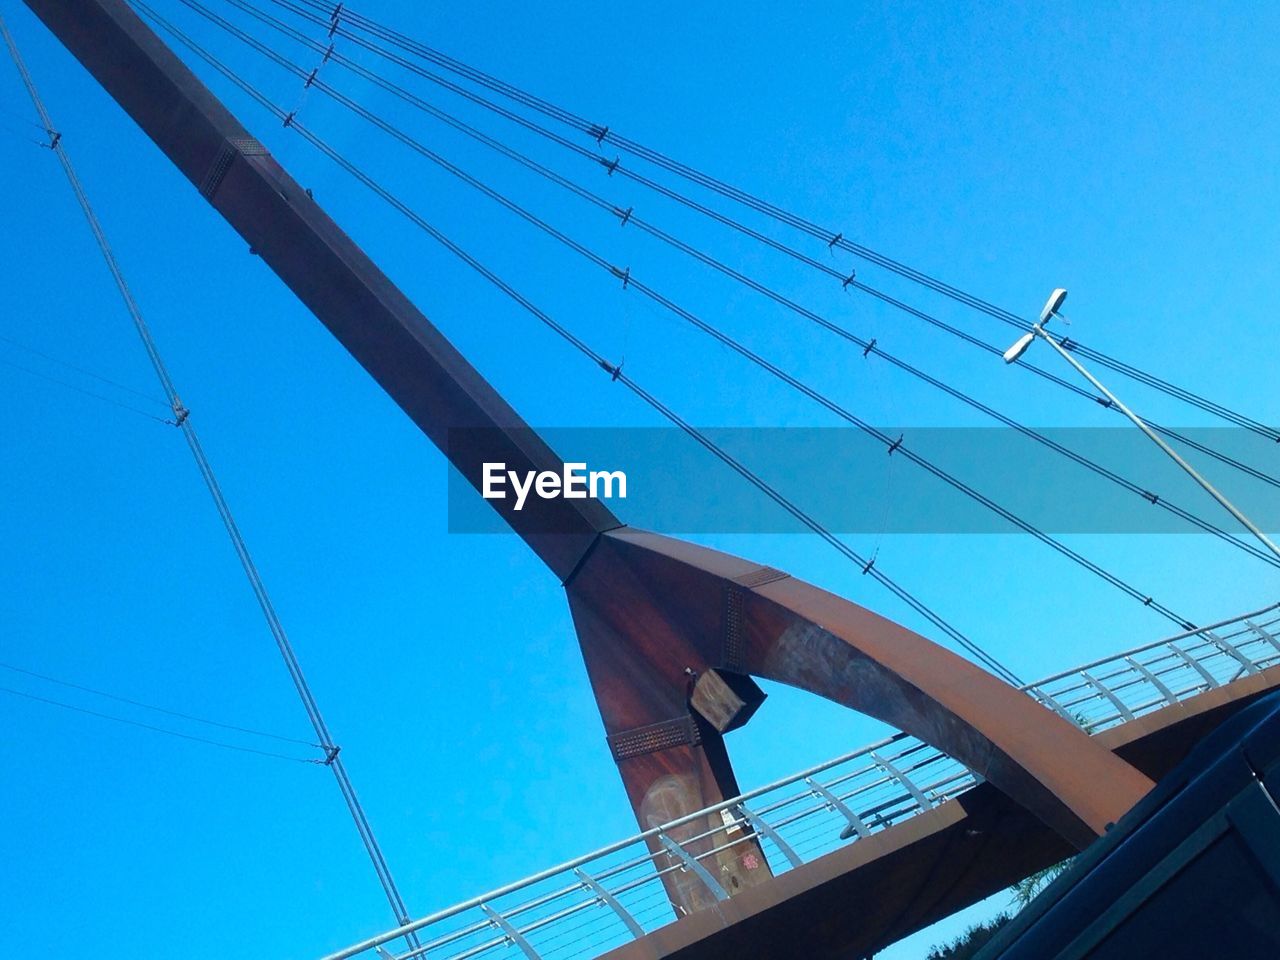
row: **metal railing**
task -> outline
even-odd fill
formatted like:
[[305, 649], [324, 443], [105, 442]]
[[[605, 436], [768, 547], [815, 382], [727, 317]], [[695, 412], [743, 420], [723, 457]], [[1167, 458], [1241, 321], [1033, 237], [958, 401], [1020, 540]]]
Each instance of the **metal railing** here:
[[[909, 735], [899, 734], [688, 815], [329, 955], [323, 960], [342, 960], [364, 954], [387, 960], [472, 960], [586, 960], [675, 921], [683, 908], [674, 906], [667, 887], [675, 880], [717, 900], [729, 896], [719, 878], [725, 855], [735, 855], [748, 869], [756, 850], [762, 851], [771, 872], [778, 875], [923, 812], [974, 786], [980, 779], [960, 763]], [[1052, 676], [1023, 688], [1028, 694], [1092, 734], [1280, 663], [1280, 603], [1153, 643]], [[422, 947], [393, 953], [392, 945], [413, 930], [421, 937]]]
[[1023, 688], [1034, 698], [1093, 734], [1280, 663], [1280, 604], [1217, 624], [1196, 629], [1057, 674]]

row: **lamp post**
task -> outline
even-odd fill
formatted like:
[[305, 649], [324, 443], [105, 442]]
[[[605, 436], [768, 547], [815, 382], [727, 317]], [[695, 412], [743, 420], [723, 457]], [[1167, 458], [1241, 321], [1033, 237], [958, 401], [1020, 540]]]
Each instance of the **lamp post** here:
[[1098, 390], [1202, 488], [1233, 516], [1275, 556], [1280, 559], [1280, 548], [1241, 511], [1185, 460], [1134, 412], [1122, 402], [1095, 377], [1055, 338], [1045, 330], [1045, 325], [1057, 312], [1067, 295], [1067, 289], [1058, 288], [1053, 291], [1042, 310], [1038, 321], [1004, 353], [1003, 358], [1007, 365], [1018, 361], [1037, 338], [1047, 342], [1094, 387]]

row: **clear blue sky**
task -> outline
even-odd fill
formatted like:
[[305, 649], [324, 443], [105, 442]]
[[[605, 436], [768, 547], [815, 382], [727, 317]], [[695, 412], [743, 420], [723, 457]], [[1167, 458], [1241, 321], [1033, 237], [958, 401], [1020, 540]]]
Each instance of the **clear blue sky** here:
[[[460, 7], [369, 1], [360, 8], [483, 68], [1007, 307], [1034, 314], [1052, 286], [1069, 286], [1073, 335], [1274, 424], [1280, 419], [1272, 362], [1280, 131], [1274, 96], [1280, 11], [1272, 4], [848, 4], [642, 5], [483, 3]], [[635, 831], [606, 747], [559, 586], [515, 537], [446, 535], [444, 460], [19, 3], [4, 9], [194, 417], [414, 913], [429, 912]], [[239, 955], [310, 959], [385, 927], [390, 917], [327, 771], [187, 743], [0, 694], [0, 952], [16, 956], [66, 945], [108, 959], [150, 954], [178, 935], [191, 960]], [[0, 367], [0, 660], [143, 700], [306, 739], [310, 730], [178, 432], [7, 367]], [[421, 211], [698, 424], [833, 425], [829, 415], [632, 299], [496, 209], [311, 95], [300, 116], [399, 190]], [[219, 81], [213, 86], [533, 425], [655, 425], [655, 416]], [[0, 66], [0, 334], [157, 395], [141, 350], [53, 157], [30, 143], [29, 108], [13, 69]], [[1023, 675], [1036, 676], [1163, 635], [1167, 624], [1021, 536], [885, 537], [879, 562]], [[867, 364], [823, 334], [672, 257], [404, 112], [432, 142], [876, 422], [926, 427], [979, 422], [952, 402]], [[563, 169], [742, 264], [850, 326], [1036, 424], [1093, 425], [1110, 418], [915, 325], [565, 159]], [[1275, 571], [1200, 537], [1072, 537], [1069, 542], [1201, 622], [1276, 600]], [[729, 746], [746, 787], [872, 740], [875, 723], [802, 695], [771, 688], [771, 700]], [[814, 538], [737, 536], [700, 539], [782, 568], [919, 628], [920, 622]], [[860, 274], [990, 339], [1007, 339], [1006, 328], [863, 269]], [[217, 47], [290, 108], [298, 87], [222, 40]], [[1213, 422], [1117, 380], [1135, 406], [1168, 423]], [[123, 714], [127, 710], [1, 670], [0, 685]], [[918, 958], [958, 920], [884, 954]], [[0, 343], [0, 360], [67, 374]]]

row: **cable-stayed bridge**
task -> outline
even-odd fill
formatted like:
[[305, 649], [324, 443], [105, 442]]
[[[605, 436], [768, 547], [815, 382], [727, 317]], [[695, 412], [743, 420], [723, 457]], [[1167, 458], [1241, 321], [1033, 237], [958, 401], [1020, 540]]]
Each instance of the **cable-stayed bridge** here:
[[[1070, 851], [1059, 838], [1015, 809], [964, 766], [913, 737], [899, 734], [676, 820], [331, 954], [323, 960], [374, 957], [508, 960], [725, 956], [746, 950], [818, 957], [865, 956], [1058, 860]], [[1280, 685], [1280, 607], [1279, 603], [1224, 622], [1138, 647], [1026, 685], [1025, 694], [1066, 717], [1156, 780], [1227, 715]], [[722, 885], [721, 861], [758, 844], [775, 879], [733, 899]], [[674, 917], [664, 884], [666, 878], [700, 887], [715, 904], [687, 918]], [[406, 949], [399, 939], [412, 930], [424, 940], [420, 947]]]
[[[713, 957], [754, 947], [815, 956], [857, 956], [885, 944], [1087, 846], [1149, 791], [1180, 754], [1225, 716], [1280, 681], [1275, 605], [1205, 626], [985, 494], [890, 433], [437, 152], [390, 116], [375, 112], [330, 82], [339, 66], [414, 110], [421, 110], [630, 228], [636, 229], [840, 339], [842, 346], [886, 363], [1265, 564], [1280, 561], [1201, 511], [1180, 504], [1072, 449], [661, 227], [635, 207], [624, 208], [439, 108], [346, 52], [348, 44], [420, 81], [449, 89], [618, 178], [658, 194], [822, 275], [843, 289], [875, 298], [969, 347], [1000, 356], [1001, 349], [656, 178], [631, 158], [1023, 332], [1029, 323], [1016, 315], [450, 59], [413, 39], [334, 4], [229, 0], [239, 25], [199, 0], [179, 4], [227, 39], [234, 40], [542, 232], [591, 267], [1171, 624], [1177, 635], [1029, 685], [881, 564], [858, 551], [311, 128], [303, 109], [276, 103], [224, 57], [144, 0], [27, 0], [46, 24], [173, 162], [443, 452], [457, 471], [479, 490], [486, 464], [556, 472], [562, 461], [204, 84], [160, 35], [230, 84], [568, 344], [601, 373], [684, 433], [913, 611], [978, 664], [909, 629], [771, 567], [626, 526], [603, 502], [591, 498], [532, 500], [527, 511], [490, 501], [507, 523], [563, 584], [610, 747], [643, 833], [512, 886], [420, 920], [412, 919], [340, 761], [338, 752], [188, 417], [66, 156], [63, 142], [32, 88], [49, 144], [62, 160], [235, 546], [385, 890], [398, 925], [333, 957]], [[744, 725], [764, 697], [752, 676], [785, 683], [865, 713], [904, 732], [777, 783], [742, 793], [733, 772], [723, 734]], [[1162, 378], [1065, 337], [1062, 349], [1269, 441], [1280, 431]], [[1229, 453], [1157, 424], [1155, 432], [1248, 477], [1279, 487], [1275, 476]], [[1112, 409], [1112, 401], [1034, 364], [1024, 368], [1075, 398]], [[263, 36], [282, 37], [303, 48], [285, 55]]]

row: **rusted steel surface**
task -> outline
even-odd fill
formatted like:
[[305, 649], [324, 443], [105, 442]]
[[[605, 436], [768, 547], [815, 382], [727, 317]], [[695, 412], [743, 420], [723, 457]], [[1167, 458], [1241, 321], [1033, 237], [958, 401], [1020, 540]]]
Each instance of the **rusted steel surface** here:
[[[1070, 855], [1067, 842], [990, 784], [981, 784], [945, 804], [782, 875], [773, 882], [696, 916], [670, 925], [601, 956], [600, 960], [717, 960], [722, 957], [805, 958], [832, 960], [866, 957]], [[1280, 667], [1273, 667], [1114, 728], [1095, 738], [1153, 779], [1162, 778], [1202, 739], [1228, 717], [1280, 686]]]
[[[876, 717], [943, 750], [1011, 796], [1078, 848], [1086, 845], [1150, 789], [1151, 781], [1064, 720], [998, 679], [913, 632], [825, 591], [757, 564], [680, 541], [624, 528], [604, 535], [578, 576], [567, 587], [587, 666], [609, 735], [688, 714], [689, 677], [711, 668], [732, 669], [796, 686]], [[655, 757], [647, 762], [661, 773], [622, 769], [633, 804], [642, 809], [650, 790], [665, 789], [675, 770], [662, 768]], [[684, 774], [693, 784], [696, 770]]]
[[[564, 583], [612, 752], [642, 827], [693, 811], [739, 792], [719, 733], [689, 708], [693, 683], [709, 669], [768, 677], [827, 697], [905, 730], [962, 761], [1073, 845], [1083, 846], [1147, 790], [1150, 781], [1063, 720], [985, 672], [905, 628], [770, 568], [671, 539], [624, 529], [609, 510], [595, 499], [530, 499], [518, 514], [511, 499], [490, 502]], [[155, 35], [119, 0], [27, 0], [28, 4], [224, 217], [476, 487], [485, 462], [503, 462], [514, 470], [560, 470], [561, 460]], [[716, 890], [735, 896], [750, 892], [768, 878], [768, 867], [754, 844], [736, 844], [710, 876], [674, 881], [673, 901], [686, 911], [722, 905]]]
[[[362, 959], [414, 929], [423, 936], [433, 958], [519, 960], [528, 954], [494, 928], [494, 915], [511, 925], [542, 960], [585, 960], [642, 939], [641, 956], [695, 948], [694, 956], [720, 957], [729, 942], [748, 944], [752, 955], [793, 955], [801, 949], [818, 957], [862, 956], [1048, 863], [1064, 854], [1069, 845], [1031, 816], [955, 761], [905, 733], [898, 734], [652, 829], [334, 952], [324, 960]], [[1280, 686], [1280, 645], [1253, 632], [1280, 624], [1279, 605], [1148, 644], [1051, 676], [1021, 689], [1030, 697], [1070, 704], [1083, 726], [1151, 776], [1161, 778], [1197, 742], [1235, 710]], [[727, 845], [762, 844], [778, 877], [771, 889], [761, 883], [731, 901], [721, 896], [687, 919], [662, 918], [676, 900], [662, 888], [671, 872], [690, 871], [708, 880], [720, 870], [713, 858], [725, 847], [690, 855], [691, 842], [673, 858], [643, 847], [661, 834], [664, 849], [677, 846], [671, 838], [696, 819]], [[1123, 696], [1132, 719], [1114, 723], [1114, 695]], [[741, 922], [751, 934], [720, 935], [721, 927]], [[1079, 684], [1084, 673], [1099, 679], [1111, 693]], [[928, 859], [938, 840], [947, 839], [941, 865]], [[816, 914], [797, 918], [790, 909], [807, 902]], [[1204, 669], [1187, 671], [1176, 647]], [[1001, 798], [1004, 808], [988, 808], [990, 793]], [[417, 953], [392, 954], [392, 960], [411, 960]], [[1243, 660], [1223, 654], [1229, 644]], [[864, 897], [849, 910], [849, 897]]]
[[[510, 470], [560, 470], [561, 460], [506, 402], [169, 49], [121, 0], [27, 0], [27, 4], [248, 244], [350, 352], [475, 487], [479, 488], [483, 461], [505, 462]], [[570, 574], [599, 531], [620, 526], [610, 510], [596, 499], [531, 499], [518, 514], [511, 498], [489, 501], [562, 580]], [[469, 442], [470, 437], [483, 437], [482, 447]]]
[[[681, 589], [654, 594], [645, 563], [628, 564], [615, 541], [602, 538], [566, 589], [588, 673], [621, 777], [642, 830], [712, 805], [740, 793], [720, 733], [690, 710], [689, 699], [698, 674], [711, 665], [698, 645], [699, 635], [689, 630]], [[771, 876], [763, 853], [754, 845], [738, 846], [716, 861], [726, 890], [731, 896]], [[717, 901], [693, 879], [672, 875], [666, 883], [676, 909], [693, 913]], [[688, 825], [688, 836], [703, 834], [715, 824], [698, 821]], [[699, 842], [711, 850], [710, 838]]]

